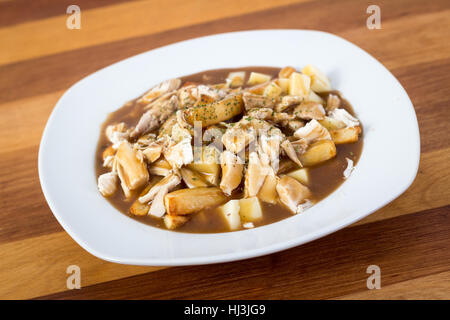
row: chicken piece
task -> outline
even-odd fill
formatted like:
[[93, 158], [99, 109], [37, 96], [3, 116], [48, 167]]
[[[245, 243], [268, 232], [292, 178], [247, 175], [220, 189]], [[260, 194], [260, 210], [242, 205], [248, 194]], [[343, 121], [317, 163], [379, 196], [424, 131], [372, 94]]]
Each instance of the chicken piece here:
[[238, 187], [242, 179], [243, 171], [244, 166], [241, 160], [233, 153], [229, 151], [224, 151], [221, 155], [222, 181], [221, 179], [220, 187], [225, 194], [231, 195], [232, 191]]
[[177, 113], [175, 113], [170, 116], [161, 126], [158, 131], [158, 138], [161, 138], [166, 135], [171, 136], [172, 132], [172, 129], [175, 124], [177, 124], [177, 114], [180, 111], [177, 111]]
[[165, 225], [167, 229], [172, 230], [177, 228], [185, 224], [191, 218], [188, 216], [182, 216], [170, 215], [166, 214], [163, 219]]
[[283, 174], [285, 173], [299, 168], [298, 164], [297, 164], [290, 159], [284, 158], [280, 160], [280, 162], [278, 172], [278, 174]]
[[352, 160], [347, 157], [345, 158], [347, 162], [347, 166], [343, 173], [344, 179], [348, 179], [353, 171], [355, 169], [353, 160]]
[[270, 168], [268, 170], [268, 174], [267, 174], [263, 184], [258, 193], [258, 198], [265, 202], [273, 204], [276, 204], [278, 200], [278, 195], [276, 190], [276, 186], [278, 182], [278, 177], [276, 176], [274, 171]]
[[274, 81], [272, 81], [264, 90], [263, 94], [265, 97], [270, 98], [274, 100], [279, 100], [280, 97], [283, 91], [281, 87], [277, 85], [278, 84]]
[[234, 127], [227, 129], [225, 133], [222, 137], [222, 142], [226, 149], [227, 150], [232, 152], [236, 154], [242, 151], [248, 145], [256, 139], [256, 131], [251, 127], [247, 128], [243, 128], [236, 124]]
[[147, 111], [142, 115], [135, 128], [131, 134], [131, 137], [137, 137], [153, 130], [157, 128], [162, 124], [178, 109], [179, 105], [178, 97], [176, 95], [172, 95], [170, 99], [162, 101], [162, 102], [155, 104]]
[[117, 190], [117, 185], [119, 180], [116, 172], [111, 172], [100, 175], [98, 178], [98, 189], [101, 194], [106, 197], [113, 195]]
[[244, 194], [246, 198], [255, 197], [258, 193], [263, 184], [267, 174], [268, 174], [268, 168], [270, 168], [269, 163], [269, 158], [265, 155], [258, 156], [258, 152], [251, 152], [249, 156], [248, 166], [247, 171], [245, 175], [244, 188]]
[[167, 191], [169, 191], [176, 187], [181, 181], [179, 174], [174, 172], [170, 174], [161, 180], [152, 187], [146, 194], [139, 197], [139, 201], [142, 203], [147, 203], [153, 200], [155, 200], [154, 199], [161, 189], [167, 189]]
[[252, 118], [264, 120], [270, 120], [277, 123], [292, 120], [296, 117], [287, 113], [279, 112], [274, 112], [273, 109], [267, 108], [255, 108], [248, 111], [247, 115]]
[[273, 109], [277, 100], [277, 99], [270, 97], [265, 96], [256, 94], [253, 94], [249, 92], [245, 92], [243, 95], [243, 99], [246, 111], [247, 110], [249, 110], [253, 108], [269, 108]]
[[326, 108], [328, 112], [332, 111], [338, 108], [339, 108], [340, 104], [340, 98], [336, 95], [330, 93], [327, 98], [327, 101]]
[[147, 182], [149, 178], [149, 174], [146, 165], [143, 160], [131, 146], [127, 141], [122, 141], [119, 146], [115, 157], [118, 165], [121, 169], [121, 181], [126, 184], [127, 188], [131, 190], [138, 188]]
[[181, 189], [170, 193], [165, 196], [164, 203], [168, 215], [188, 215], [202, 210], [211, 207], [219, 205], [227, 201], [227, 198], [218, 187], [201, 187], [200, 188], [186, 189]]
[[348, 127], [354, 127], [359, 125], [359, 120], [351, 115], [351, 114], [344, 109], [336, 109], [329, 112], [328, 116], [331, 118], [341, 121]]
[[147, 104], [166, 93], [176, 90], [180, 87], [181, 83], [181, 79], [171, 79], [169, 80], [163, 81], [163, 82], [153, 87], [143, 95], [141, 99], [138, 100], [139, 103], [143, 103]]
[[188, 86], [184, 86], [178, 90], [178, 96], [181, 108], [187, 108], [194, 105], [197, 101], [198, 100], [196, 96], [195, 97], [193, 91], [195, 87], [196, 89], [196, 85], [186, 85]]
[[324, 119], [326, 112], [325, 114], [325, 110], [322, 105], [322, 104], [314, 102], [302, 102], [299, 106], [295, 107], [294, 111], [294, 115], [298, 118], [306, 120], [317, 119], [315, 120], [320, 120]]
[[259, 138], [259, 143], [258, 145], [260, 154], [264, 154], [268, 156], [270, 164], [274, 171], [277, 172], [279, 165], [280, 147], [281, 141], [285, 138], [283, 134], [277, 128], [277, 132], [273, 131], [269, 134], [261, 134]]
[[164, 185], [159, 189], [151, 203], [150, 208], [148, 212], [148, 214], [158, 218], [161, 218], [166, 212], [166, 210], [164, 204], [164, 197], [168, 194], [169, 190], [168, 186]]
[[315, 141], [322, 140], [326, 139], [331, 140], [331, 136], [327, 129], [320, 124], [317, 120], [314, 119], [309, 122], [303, 127], [295, 131], [293, 135], [297, 138], [300, 139], [304, 139], [308, 144], [313, 142]]
[[[210, 103], [216, 100], [219, 100], [224, 98], [227, 94], [228, 93], [224, 90], [218, 89], [219, 88], [203, 85], [197, 85], [199, 86], [193, 88], [192, 90], [192, 94], [197, 100], [197, 102], [202, 99], [203, 96], [211, 97], [212, 101], [209, 101]], [[205, 104], [208, 101], [204, 100]]]
[[155, 161], [159, 158], [160, 158], [163, 148], [164, 147], [160, 144], [155, 142], [156, 143], [153, 143], [143, 150], [142, 152], [148, 162], [151, 163]]
[[186, 165], [193, 162], [193, 151], [191, 143], [192, 138], [188, 130], [180, 127], [177, 123], [172, 130], [172, 135], [171, 140], [165, 147], [163, 152], [164, 156], [169, 163], [173, 168], [180, 168], [184, 165]]
[[106, 136], [111, 143], [113, 143], [113, 147], [115, 150], [120, 142], [128, 140], [130, 136], [130, 130], [128, 130], [126, 124], [122, 122], [114, 125], [111, 125], [107, 126], [106, 131]]
[[293, 106], [300, 104], [303, 100], [304, 99], [300, 96], [291, 95], [287, 95], [282, 97], [281, 102], [278, 103], [275, 107], [275, 111], [280, 112], [281, 112]]
[[164, 152], [164, 156], [169, 163], [173, 168], [180, 168], [184, 165], [186, 165], [193, 162], [193, 152], [192, 148], [191, 141], [187, 139], [185, 139], [175, 144], [172, 144], [167, 147]]
[[302, 164], [299, 159], [293, 145], [292, 144], [289, 140], [286, 140], [281, 143], [281, 147], [286, 155], [294, 162], [299, 166], [302, 167]]
[[339, 120], [326, 116], [323, 120], [319, 120], [319, 123], [327, 129], [331, 133], [332, 130], [343, 129], [341, 128], [346, 128], [346, 127], [345, 123]]
[[276, 188], [277, 192], [281, 202], [288, 207], [290, 211], [295, 214], [298, 212], [298, 205], [306, 201], [311, 195], [311, 194], [308, 188], [293, 178], [288, 176], [284, 176], [279, 179]]
[[286, 125], [290, 130], [295, 131], [302, 127], [304, 127], [305, 123], [304, 121], [298, 120], [290, 120], [289, 122], [288, 120]]

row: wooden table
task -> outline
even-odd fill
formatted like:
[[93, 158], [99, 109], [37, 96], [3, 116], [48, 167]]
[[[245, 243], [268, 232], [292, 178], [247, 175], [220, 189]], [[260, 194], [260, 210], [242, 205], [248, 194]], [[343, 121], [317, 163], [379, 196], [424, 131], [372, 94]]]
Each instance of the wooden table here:
[[[450, 2], [445, 0], [354, 1], [262, 0], [245, 1], [233, 0], [169, 0], [151, 1], [97, 0], [0, 0], [0, 298], [43, 298], [70, 299], [74, 298], [191, 299], [285, 299], [450, 298]], [[169, 268], [124, 266], [99, 260], [82, 249], [65, 233], [48, 208], [39, 184], [37, 166], [37, 153], [42, 132], [52, 108], [65, 90], [84, 76], [121, 59], [164, 45], [190, 38], [229, 31], [272, 28], [316, 29], [331, 32], [351, 41], [367, 51], [389, 68], [407, 90], [415, 107], [420, 127], [422, 155], [417, 178], [408, 191], [387, 206], [356, 224], [329, 236], [290, 250], [244, 261], [216, 265]], [[369, 30], [366, 26], [366, 9], [372, 3], [381, 7], [382, 30]], [[66, 29], [67, 7], [74, 2], [81, 7], [81, 30]], [[81, 269], [81, 290], [68, 290], [66, 285], [68, 265], [78, 265]], [[381, 267], [381, 290], [368, 290], [366, 269], [370, 264]]]

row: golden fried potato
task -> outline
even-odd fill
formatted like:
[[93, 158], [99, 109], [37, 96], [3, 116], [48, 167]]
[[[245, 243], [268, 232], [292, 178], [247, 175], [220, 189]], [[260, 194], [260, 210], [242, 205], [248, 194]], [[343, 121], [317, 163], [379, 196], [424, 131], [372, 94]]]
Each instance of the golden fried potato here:
[[241, 114], [244, 110], [242, 95], [238, 94], [229, 96], [219, 101], [201, 106], [195, 107], [185, 110], [185, 119], [187, 123], [193, 126], [195, 121], [200, 121], [202, 127], [206, 127], [224, 121], [228, 120], [239, 114]]
[[353, 127], [349, 127], [330, 131], [331, 136], [335, 144], [343, 144], [350, 143], [358, 141], [358, 138], [361, 132], [361, 127], [357, 126]]
[[209, 207], [219, 205], [226, 202], [227, 198], [218, 187], [200, 187], [198, 188], [178, 190], [167, 194], [164, 199], [164, 203], [166, 208], [166, 212], [170, 215], [185, 215], [194, 213]]
[[300, 157], [301, 163], [305, 166], [312, 166], [323, 162], [332, 158], [336, 155], [336, 148], [334, 143], [330, 140], [319, 140], [308, 147], [308, 148]]

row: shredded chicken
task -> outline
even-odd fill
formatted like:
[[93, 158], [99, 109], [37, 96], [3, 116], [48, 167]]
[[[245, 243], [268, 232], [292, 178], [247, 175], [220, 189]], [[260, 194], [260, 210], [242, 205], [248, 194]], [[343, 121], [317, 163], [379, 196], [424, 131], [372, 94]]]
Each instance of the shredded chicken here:
[[348, 127], [354, 127], [359, 125], [359, 120], [354, 117], [344, 109], [336, 109], [328, 113], [329, 117], [330, 117], [336, 120], [342, 121]]
[[[122, 122], [110, 123], [103, 132], [108, 144], [99, 157], [104, 170], [110, 171], [98, 176], [97, 186], [100, 193], [114, 202], [124, 197], [110, 197], [121, 191], [128, 202], [135, 199], [128, 212], [136, 216], [150, 215], [159, 219], [167, 229], [175, 229], [190, 221], [190, 217], [197, 212], [203, 212], [198, 219], [209, 219], [207, 210], [223, 205], [219, 211], [233, 230], [254, 228], [262, 223], [265, 207], [261, 203], [284, 207], [294, 214], [303, 213], [316, 202], [317, 175], [311, 173], [322, 168], [318, 165], [335, 157], [337, 152], [350, 152], [351, 148], [336, 148], [336, 145], [357, 142], [362, 132], [359, 120], [343, 109], [340, 95], [332, 90], [329, 79], [315, 67], [309, 65], [297, 72], [293, 67], [283, 68], [277, 76], [255, 72], [238, 71], [229, 73], [227, 77], [215, 84], [216, 76], [196, 77], [191, 82], [178, 79], [171, 79], [154, 86], [138, 99], [127, 104], [127, 108], [137, 106]], [[341, 180], [347, 179], [354, 169], [354, 161], [346, 157], [347, 165]], [[135, 127], [128, 127], [126, 123], [138, 116]], [[340, 165], [346, 154], [336, 159]], [[336, 179], [335, 175], [330, 175], [330, 180]]]

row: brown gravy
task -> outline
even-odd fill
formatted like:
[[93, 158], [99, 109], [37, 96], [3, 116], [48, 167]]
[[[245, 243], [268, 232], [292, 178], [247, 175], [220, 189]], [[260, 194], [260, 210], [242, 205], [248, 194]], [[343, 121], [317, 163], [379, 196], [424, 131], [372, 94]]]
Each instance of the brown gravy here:
[[[337, 153], [336, 157], [316, 166], [309, 167], [310, 184], [308, 185], [316, 202], [323, 199], [339, 187], [344, 181], [343, 172], [347, 166], [346, 157], [351, 158], [356, 166], [362, 152], [363, 140], [361, 137], [356, 143], [336, 145]], [[143, 112], [143, 106], [137, 103], [135, 98], [116, 111], [109, 114], [102, 126], [95, 159], [96, 178], [109, 170], [102, 166], [102, 151], [111, 144], [106, 138], [105, 129], [108, 125], [124, 121], [129, 126], [135, 126]], [[229, 232], [228, 227], [224, 218], [215, 208], [210, 208], [192, 215], [189, 222], [174, 230], [178, 232], [201, 233], [208, 233]], [[191, 82], [209, 84], [223, 83], [229, 73], [235, 71], [246, 71], [247, 76], [252, 71], [276, 76], [281, 68], [265, 67], [242, 67], [244, 68], [210, 70], [182, 77], [182, 83]], [[118, 192], [114, 195], [106, 199], [120, 212], [134, 219], [149, 225], [165, 229], [163, 221], [149, 215], [142, 217], [131, 215], [128, 210], [143, 188], [135, 191], [130, 199], [126, 199], [122, 192]], [[280, 204], [274, 205], [262, 202], [263, 218], [254, 223], [255, 227], [272, 223], [293, 216], [289, 210]], [[347, 110], [350, 114], [355, 115], [353, 108], [338, 92], [333, 92], [341, 98], [342, 103], [341, 107]]]

